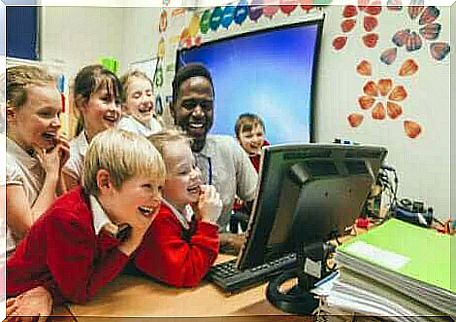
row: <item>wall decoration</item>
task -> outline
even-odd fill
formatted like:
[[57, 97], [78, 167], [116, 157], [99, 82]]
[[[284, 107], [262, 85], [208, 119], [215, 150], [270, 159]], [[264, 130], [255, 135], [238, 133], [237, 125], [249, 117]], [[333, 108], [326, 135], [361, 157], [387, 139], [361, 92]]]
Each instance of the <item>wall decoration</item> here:
[[234, 15], [234, 22], [239, 25], [240, 25], [244, 22], [248, 15], [248, 11], [249, 11], [247, 0], [241, 0], [238, 4], [235, 10]]
[[398, 75], [403, 77], [406, 76], [410, 76], [414, 74], [418, 71], [419, 67], [416, 61], [412, 59], [407, 59], [402, 65], [399, 70]]
[[216, 31], [220, 25], [223, 13], [223, 11], [221, 7], [216, 7], [212, 12], [211, 18], [210, 19], [209, 26], [212, 31]]
[[284, 14], [289, 15], [296, 9], [297, 5], [296, 0], [280, 0], [280, 9]]
[[194, 13], [190, 21], [189, 25], [188, 30], [190, 37], [194, 37], [198, 34], [200, 22], [200, 19], [198, 14]]
[[[383, 121], [387, 119], [394, 120], [399, 119], [403, 114], [403, 110], [402, 103], [408, 98], [408, 93], [404, 85], [398, 84], [391, 78], [384, 77], [377, 80], [373, 79], [368, 79], [364, 84], [362, 90], [363, 94], [358, 97], [358, 105], [361, 110], [366, 111], [370, 111], [370, 115], [373, 120], [379, 121]], [[412, 59], [407, 59], [402, 64], [397, 74], [402, 77], [412, 76], [418, 72], [419, 67], [416, 61]], [[405, 134], [410, 138], [417, 138], [421, 132], [421, 127], [417, 122], [406, 120], [404, 123]], [[371, 78], [373, 71], [372, 64], [367, 60], [363, 58], [356, 66], [356, 72], [361, 76]], [[346, 117], [350, 127], [355, 128], [360, 126], [364, 120], [364, 116], [359, 113], [351, 113]]]
[[417, 137], [421, 133], [422, 129], [420, 125], [419, 124], [415, 122], [410, 120], [406, 120], [405, 122], [404, 120], [404, 130], [407, 136], [413, 139]]
[[402, 9], [402, 1], [400, 0], [387, 0], [387, 8], [392, 11], [401, 11]]
[[278, 12], [279, 8], [279, 0], [275, 0], [271, 1], [272, 0], [268, 1], [268, 5], [263, 8], [263, 12], [264, 16], [265, 16], [272, 19], [273, 16]]
[[299, 0], [300, 6], [302, 9], [303, 10], [308, 11], [314, 8], [314, 5], [313, 0]]
[[177, 8], [173, 10], [172, 10], [171, 14], [172, 18], [179, 16], [184, 15], [186, 11], [185, 7], [181, 7], [183, 8]]
[[226, 6], [223, 12], [221, 23], [221, 24], [224, 28], [228, 29], [230, 25], [231, 25], [233, 21], [234, 15], [236, 8], [237, 7], [229, 5], [227, 6]]
[[[439, 38], [442, 27], [440, 23], [436, 22], [440, 15], [440, 10], [434, 6], [425, 7], [423, 1], [412, 1], [415, 5], [408, 7], [407, 13], [409, 18], [406, 28], [398, 30], [392, 37], [392, 43], [398, 48], [404, 47], [407, 52], [412, 52], [420, 50], [425, 43], [435, 40]], [[446, 42], [436, 42], [429, 44], [430, 53], [432, 58], [439, 61], [443, 60], [448, 54], [450, 50], [450, 45]], [[391, 51], [391, 47], [382, 53], [380, 60], [386, 64], [390, 64], [394, 61], [395, 57], [389, 57], [392, 59], [383, 59], [381, 58], [387, 56], [386, 52]]]
[[257, 22], [260, 17], [262, 16], [263, 12], [263, 1], [261, 0], [253, 0], [250, 6], [248, 15], [251, 20]]
[[211, 10], [207, 9], [208, 10], [205, 10], [201, 18], [200, 23], [200, 31], [202, 34], [206, 34], [208, 32], [211, 18]]
[[356, 69], [358, 73], [359, 74], [363, 76], [371, 76], [372, 74], [372, 66], [370, 62], [366, 60], [362, 60], [357, 66]]
[[163, 37], [161, 37], [161, 39], [159, 41], [158, 46], [157, 55], [159, 58], [163, 58], [165, 55], [165, 41]]
[[[354, 30], [357, 22], [362, 21], [363, 30], [367, 33], [362, 36], [362, 43], [368, 48], [372, 48], [376, 47], [379, 38], [379, 34], [371, 32], [376, 29], [378, 25], [378, 21], [377, 17], [382, 11], [381, 3], [377, 0], [370, 2], [367, 0], [358, 0], [358, 6], [352, 5], [346, 5], [342, 12], [343, 19], [340, 26], [343, 33], [349, 33]], [[345, 47], [348, 39], [344, 36], [337, 36], [333, 41], [333, 49], [340, 50]]]
[[430, 45], [430, 48], [431, 56], [435, 59], [439, 61], [444, 59], [448, 54], [450, 50], [450, 47], [448, 43], [444, 42], [435, 42]]
[[160, 15], [159, 24], [159, 32], [162, 33], [166, 31], [167, 25], [167, 11], [163, 9]]

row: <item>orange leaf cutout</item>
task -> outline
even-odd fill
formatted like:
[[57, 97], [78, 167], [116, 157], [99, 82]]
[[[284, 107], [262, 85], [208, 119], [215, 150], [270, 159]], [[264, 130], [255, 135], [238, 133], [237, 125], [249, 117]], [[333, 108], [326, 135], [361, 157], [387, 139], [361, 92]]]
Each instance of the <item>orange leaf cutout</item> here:
[[364, 85], [363, 89], [364, 93], [369, 96], [377, 97], [378, 95], [378, 90], [377, 86], [374, 81], [369, 81]]
[[389, 96], [388, 99], [394, 101], [402, 101], [407, 97], [407, 93], [404, 87], [400, 85], [395, 87]]
[[402, 110], [401, 106], [395, 103], [387, 101], [387, 112], [388, 116], [392, 119], [396, 119], [397, 118], [402, 114]]
[[390, 79], [380, 79], [378, 83], [378, 85], [379, 91], [382, 96], [386, 96], [391, 90], [392, 89], [393, 81]]
[[372, 74], [372, 67], [370, 63], [366, 60], [362, 60], [357, 66], [357, 69], [356, 69], [359, 74], [365, 76], [371, 76]]
[[407, 136], [413, 139], [414, 138], [415, 138], [420, 134], [422, 130], [420, 125], [417, 123], [413, 121], [409, 121], [408, 120], [404, 121], [404, 129], [406, 133]]
[[412, 59], [407, 59], [402, 65], [399, 71], [399, 76], [410, 76], [414, 74], [418, 71], [419, 67], [417, 63]]
[[364, 116], [361, 114], [355, 113], [351, 113], [347, 118], [348, 121], [351, 127], [357, 127], [362, 123]]
[[386, 112], [384, 107], [382, 103], [380, 102], [378, 102], [372, 111], [372, 118], [377, 120], [381, 120], [385, 119], [386, 115]]
[[358, 99], [359, 104], [360, 108], [366, 110], [371, 108], [375, 102], [375, 98], [370, 96], [360, 96]]

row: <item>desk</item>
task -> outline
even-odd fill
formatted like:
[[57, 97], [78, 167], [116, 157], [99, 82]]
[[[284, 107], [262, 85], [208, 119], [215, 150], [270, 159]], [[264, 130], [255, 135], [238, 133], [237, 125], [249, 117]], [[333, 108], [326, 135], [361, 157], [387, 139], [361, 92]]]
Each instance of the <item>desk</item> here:
[[[121, 275], [99, 291], [95, 298], [83, 305], [70, 304], [69, 309], [78, 321], [97, 321], [102, 317], [114, 316], [119, 317], [161, 317], [161, 319], [153, 319], [153, 321], [178, 321], [184, 317], [195, 317], [189, 321], [197, 321], [206, 316], [205, 321], [217, 322], [266, 321], [277, 322], [277, 315], [281, 315], [280, 322], [297, 321], [313, 321], [314, 317], [283, 316], [283, 312], [272, 306], [265, 297], [266, 284], [261, 285], [236, 294], [228, 295], [224, 293], [214, 285], [205, 281], [201, 282], [200, 286], [190, 289], [179, 289], [160, 284], [146, 277], [142, 277], [126, 275]], [[216, 262], [222, 262], [232, 258], [221, 254]]]

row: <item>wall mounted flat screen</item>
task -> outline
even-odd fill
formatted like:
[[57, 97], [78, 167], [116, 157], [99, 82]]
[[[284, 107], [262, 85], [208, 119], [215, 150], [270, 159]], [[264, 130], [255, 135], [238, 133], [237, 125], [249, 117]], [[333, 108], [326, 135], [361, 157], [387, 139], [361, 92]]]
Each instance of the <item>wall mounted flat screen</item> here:
[[261, 116], [265, 122], [267, 139], [271, 144], [298, 142], [313, 142], [313, 91], [315, 87], [315, 78], [323, 19], [290, 25], [243, 34], [206, 43], [200, 46], [178, 51], [176, 68], [191, 62], [199, 62], [205, 64], [212, 74], [215, 91], [215, 112], [214, 125], [210, 133], [234, 135], [234, 123], [240, 114], [248, 112], [255, 113]]

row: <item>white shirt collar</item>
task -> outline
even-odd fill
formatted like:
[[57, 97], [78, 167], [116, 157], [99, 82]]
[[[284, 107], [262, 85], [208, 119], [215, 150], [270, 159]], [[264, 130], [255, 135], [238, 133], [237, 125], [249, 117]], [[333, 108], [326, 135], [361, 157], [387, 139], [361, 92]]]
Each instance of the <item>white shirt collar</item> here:
[[93, 220], [94, 228], [96, 235], [98, 235], [103, 227], [107, 224], [109, 224], [113, 225], [112, 221], [109, 218], [99, 202], [95, 196], [91, 195], [89, 197], [90, 206], [93, 214]]
[[172, 204], [165, 199], [163, 197], [162, 202], [162, 203], [168, 207], [176, 217], [183, 227], [185, 229], [189, 229], [189, 221], [190, 221], [193, 214], [193, 210], [190, 205], [186, 205], [184, 209], [184, 212], [182, 213], [175, 208]]

